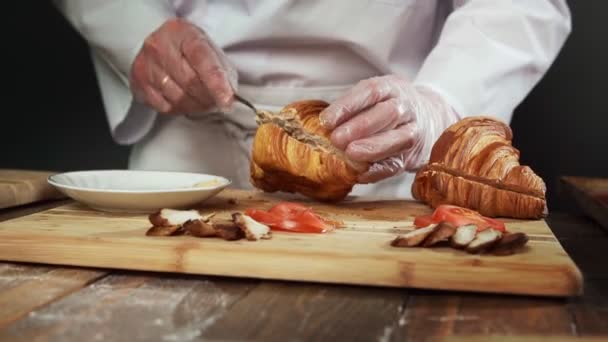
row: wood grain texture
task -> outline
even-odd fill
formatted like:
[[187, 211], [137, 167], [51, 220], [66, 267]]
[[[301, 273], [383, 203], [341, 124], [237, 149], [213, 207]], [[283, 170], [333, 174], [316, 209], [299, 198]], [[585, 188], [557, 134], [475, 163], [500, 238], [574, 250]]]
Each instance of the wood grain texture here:
[[557, 213], [550, 216], [549, 221], [560, 241], [580, 268], [585, 277], [585, 283], [584, 296], [570, 299], [567, 306], [572, 316], [573, 323], [579, 336], [585, 336], [608, 335], [608, 269], [604, 261], [606, 257], [606, 249], [608, 245], [608, 235], [600, 225], [582, 216], [578, 217], [561, 213]]
[[441, 339], [442, 342], [500, 342], [504, 341], [515, 342], [552, 342], [556, 341], [563, 342], [598, 342], [605, 341], [606, 337], [601, 336], [593, 337], [585, 337], [551, 334], [542, 336], [540, 335], [522, 335], [518, 336], [504, 335], [474, 335], [452, 336]]
[[565, 177], [561, 177], [560, 182], [561, 188], [571, 196], [578, 204], [583, 211], [597, 222], [608, 232], [608, 178]]
[[224, 315], [232, 305], [256, 286], [257, 282], [236, 282], [226, 279], [209, 279], [195, 276], [167, 277], [155, 274], [128, 275], [124, 274], [113, 274], [69, 296], [42, 309], [33, 311], [25, 318], [0, 331], [0, 341], [123, 341], [127, 342], [144, 341], [197, 341], [205, 330]]
[[598, 336], [596, 335], [608, 336], [608, 274], [603, 278], [590, 278], [586, 283], [585, 292], [585, 296], [580, 298], [574, 298], [569, 301], [569, 308], [572, 314], [573, 319], [573, 323], [576, 327], [578, 336]]
[[[187, 309], [173, 310], [177, 305], [167, 303], [175, 298], [167, 293], [174, 292], [178, 298], [191, 289], [191, 282], [201, 282], [197, 288], [204, 289], [209, 282], [222, 289], [233, 288], [222, 292], [239, 292], [212, 322], [186, 336], [180, 334], [181, 340], [214, 340], [207, 336], [245, 336], [240, 340], [255, 340], [254, 336], [263, 336], [270, 340], [285, 340], [271, 337], [295, 336], [291, 340], [304, 340], [303, 336], [319, 337], [315, 340], [343, 340], [340, 336], [352, 336], [364, 326], [369, 328], [361, 334], [369, 340], [386, 341], [563, 341], [603, 341], [608, 334], [608, 284], [599, 254], [576, 253], [587, 248], [588, 240], [606, 241], [608, 234], [587, 218], [552, 212], [548, 219], [552, 229], [585, 274], [585, 295], [567, 300], [544, 298], [458, 293], [357, 287], [273, 282], [262, 282], [258, 289], [256, 283], [241, 279], [227, 279], [190, 276], [146, 274], [147, 283], [160, 280], [143, 290], [135, 290], [131, 300], [112, 301], [110, 291], [124, 292], [127, 283], [142, 276], [138, 271], [113, 276], [110, 287], [107, 277], [36, 310], [0, 332], [0, 340], [33, 341], [75, 341], [100, 339], [121, 341], [164, 340], [177, 339], [171, 331], [189, 332], [179, 327], [197, 327], [210, 316], [206, 312], [214, 312], [212, 301], [197, 304], [204, 291], [195, 290], [188, 295], [181, 308], [200, 308], [200, 311]], [[0, 264], [0, 294], [51, 271], [57, 267], [22, 264]], [[254, 322], [268, 322], [275, 332], [259, 331], [246, 324], [233, 333], [220, 334], [220, 328], [238, 323], [230, 317], [242, 317], [243, 303], [259, 305], [268, 313], [261, 319], [255, 317]], [[65, 317], [63, 309], [87, 303], [90, 311]], [[273, 324], [273, 320], [285, 323], [286, 317], [309, 318], [298, 323], [297, 333], [292, 332], [295, 323]], [[317, 330], [327, 327], [337, 328], [326, 335], [332, 338], [322, 338]], [[137, 305], [145, 298], [159, 297], [157, 304]], [[19, 216], [13, 210], [0, 212], [0, 218]], [[41, 297], [45, 293], [32, 291], [30, 297]], [[270, 290], [285, 291], [290, 296], [283, 296]], [[568, 310], [570, 319], [564, 321], [564, 310]], [[45, 206], [33, 205], [29, 212]], [[215, 297], [216, 291], [210, 290], [208, 296]], [[91, 307], [93, 302], [106, 307]], [[68, 321], [63, 327], [59, 328], [63, 319]], [[379, 309], [384, 303], [390, 310]], [[599, 242], [594, 248], [604, 250]], [[250, 307], [244, 311], [256, 314]], [[359, 296], [366, 305], [359, 305]], [[309, 316], [306, 310], [311, 310], [314, 314]], [[352, 308], [345, 316], [341, 313]], [[295, 296], [299, 300], [288, 300]]]
[[[21, 265], [9, 265], [5, 264], [0, 266], [0, 328], [9, 324], [28, 314], [29, 312], [61, 298], [104, 276], [108, 272], [67, 268], [29, 267]], [[1, 285], [3, 279], [9, 279], [8, 284]]]
[[391, 341], [414, 341], [437, 340], [453, 334], [454, 326], [457, 321], [467, 319], [475, 319], [475, 318], [459, 316], [458, 311], [460, 300], [457, 296], [449, 296], [438, 294], [431, 294], [421, 291], [415, 291], [406, 303], [403, 313], [397, 322], [396, 327], [391, 337]]
[[[311, 203], [314, 209], [326, 217], [344, 222], [346, 227], [325, 235], [275, 233], [272, 240], [231, 242], [210, 238], [204, 239], [187, 236], [175, 237], [146, 237], [145, 232], [150, 225], [146, 216], [97, 212], [76, 204], [61, 207], [29, 216], [0, 223], [0, 259], [4, 260], [129, 269], [302, 281], [436, 289], [562, 296], [579, 294], [582, 288], [581, 274], [557, 241], [544, 221], [507, 221], [508, 230], [525, 232], [531, 237], [529, 247], [521, 253], [510, 256], [484, 256], [472, 255], [445, 247], [428, 249], [421, 248], [407, 249], [390, 247], [389, 243], [396, 234], [411, 230], [414, 216], [430, 212], [429, 208], [416, 202], [398, 201], [379, 201], [367, 202], [351, 200], [338, 205]], [[226, 191], [200, 208], [203, 212], [217, 212], [219, 216], [250, 207], [267, 208], [277, 201], [275, 197], [257, 192]]]
[[501, 336], [505, 339], [511, 340], [507, 337], [516, 336], [553, 335], [562, 337], [567, 336], [578, 336], [576, 325], [569, 310], [568, 300], [557, 298], [525, 297], [502, 295], [473, 294], [465, 293], [453, 293], [449, 295], [437, 292], [421, 291], [412, 291], [405, 306], [405, 310], [392, 336], [391, 341], [442, 341], [451, 336]]
[[[96, 270], [69, 268], [59, 268], [52, 266], [6, 263], [0, 263], [0, 328], [15, 321], [33, 310], [60, 299], [69, 294], [104, 276], [107, 272]], [[0, 221], [34, 213], [61, 205], [67, 201], [51, 201], [34, 203], [16, 208], [9, 208], [0, 210]]]
[[392, 341], [428, 341], [443, 340], [450, 336], [492, 336], [545, 335], [576, 336], [576, 330], [568, 309], [566, 300], [553, 298], [525, 297], [480, 294], [458, 293], [447, 295], [442, 293], [425, 291], [414, 291], [406, 304], [404, 313], [392, 336]]
[[35, 279], [41, 275], [57, 267], [54, 266], [34, 265], [11, 263], [0, 263], [0, 292], [13, 288], [33, 279]]
[[202, 334], [203, 340], [219, 340], [223, 341], [242, 340], [271, 341], [367, 341], [386, 340], [392, 333], [394, 325], [402, 311], [407, 295], [405, 291], [398, 289], [367, 288], [352, 286], [342, 286], [311, 284], [294, 284], [278, 282], [265, 282], [231, 307], [230, 311]]
[[0, 209], [31, 203], [43, 200], [54, 199], [64, 197], [56, 189], [47, 183], [48, 176], [52, 175], [52, 172], [40, 171], [16, 170], [0, 169]]
[[72, 200], [64, 199], [62, 200], [52, 200], [44, 201], [22, 205], [21, 206], [2, 209], [0, 209], [0, 222], [36, 213], [42, 211], [57, 207], [62, 205], [66, 205], [73, 202]]
[[458, 316], [466, 319], [458, 320], [453, 330], [455, 335], [542, 335], [576, 336], [576, 330], [572, 322], [572, 318], [568, 309], [566, 300], [560, 299], [534, 298], [522, 298], [510, 296], [461, 295]]

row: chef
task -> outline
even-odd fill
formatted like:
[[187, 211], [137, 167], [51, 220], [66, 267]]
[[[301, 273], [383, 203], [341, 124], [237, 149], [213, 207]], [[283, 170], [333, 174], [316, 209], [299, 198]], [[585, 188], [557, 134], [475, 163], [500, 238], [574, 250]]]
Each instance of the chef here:
[[221, 175], [231, 179], [236, 187], [249, 188], [249, 157], [256, 126], [253, 111], [235, 101], [234, 95], [239, 94], [261, 109], [276, 110], [291, 102], [304, 99], [323, 99], [332, 104], [321, 114], [322, 123], [332, 131], [331, 142], [354, 160], [373, 162], [371, 168], [361, 176], [352, 194], [409, 198], [413, 173], [428, 160], [433, 143], [447, 126], [466, 116], [491, 115], [510, 123], [513, 111], [547, 71], [571, 31], [570, 13], [565, 0], [336, 0], [332, 1], [262, 0], [189, 1], [185, 0], [56, 0], [56, 5], [89, 43], [112, 136], [117, 143], [132, 146], [129, 162], [130, 169], [189, 171]]

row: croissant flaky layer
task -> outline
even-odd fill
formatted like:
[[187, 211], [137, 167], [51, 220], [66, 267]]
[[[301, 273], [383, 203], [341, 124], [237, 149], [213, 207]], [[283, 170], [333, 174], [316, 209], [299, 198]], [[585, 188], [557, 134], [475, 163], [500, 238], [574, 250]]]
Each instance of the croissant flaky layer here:
[[346, 197], [356, 183], [358, 175], [366, 169], [366, 165], [351, 162], [344, 156], [342, 152], [333, 147], [329, 139], [331, 133], [322, 127], [319, 120], [319, 114], [328, 104], [322, 101], [311, 100], [296, 102], [282, 109], [280, 113], [259, 112], [257, 119], [259, 126], [253, 142], [252, 161], [250, 167], [251, 180], [253, 185], [265, 191], [272, 192], [277, 191], [296, 192], [318, 200], [331, 201], [337, 201]]
[[462, 120], [449, 127], [440, 137], [433, 147], [429, 164], [417, 172], [412, 188], [412, 192], [415, 198], [425, 202], [434, 207], [444, 204], [451, 204], [465, 207], [479, 211], [483, 215], [493, 217], [508, 217], [526, 219], [544, 217], [547, 212], [545, 193], [546, 189], [543, 180], [528, 167], [519, 164], [519, 151], [512, 146], [512, 130], [505, 124], [490, 117], [471, 117]]

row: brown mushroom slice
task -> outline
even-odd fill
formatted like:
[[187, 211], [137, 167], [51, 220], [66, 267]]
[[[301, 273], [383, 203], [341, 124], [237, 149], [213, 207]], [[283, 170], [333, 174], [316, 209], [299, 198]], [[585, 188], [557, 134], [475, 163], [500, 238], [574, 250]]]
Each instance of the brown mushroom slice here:
[[232, 214], [233, 220], [236, 224], [244, 233], [247, 240], [253, 241], [261, 239], [271, 239], [271, 232], [269, 227], [261, 223], [256, 221], [252, 218], [246, 215], [239, 213]]
[[413, 247], [417, 246], [423, 242], [427, 237], [437, 229], [439, 225], [433, 224], [426, 227], [416, 229], [403, 235], [398, 236], [391, 242], [391, 246], [396, 247]]
[[516, 250], [524, 246], [529, 240], [528, 236], [524, 233], [520, 232], [511, 233], [504, 235], [496, 245], [491, 250], [492, 254], [502, 256], [514, 254]]
[[241, 239], [245, 237], [245, 233], [238, 227], [234, 221], [224, 220], [226, 221], [220, 221], [212, 223], [215, 234], [225, 240], [231, 241]]
[[201, 220], [205, 222], [209, 222], [216, 214], [215, 212], [211, 213], [210, 213], [206, 215], [202, 215], [201, 218]]
[[208, 237], [217, 236], [216, 231], [212, 225], [206, 222], [201, 219], [197, 219], [195, 220], [189, 220], [184, 223], [183, 227], [187, 231], [192, 235], [198, 237]]
[[499, 231], [491, 228], [489, 228], [478, 233], [473, 241], [466, 246], [466, 251], [470, 253], [477, 253], [490, 248], [500, 240], [503, 234]]
[[453, 225], [446, 222], [441, 222], [438, 226], [424, 241], [422, 245], [424, 247], [430, 247], [442, 241], [446, 241], [454, 235], [456, 231], [456, 226]]
[[165, 209], [167, 208], [159, 210], [158, 212], [149, 215], [149, 221], [155, 226], [182, 226], [186, 221], [191, 220], [203, 219], [204, 217], [196, 210], [185, 210]]
[[182, 232], [181, 228], [180, 230], [181, 226], [151, 226], [146, 233], [147, 236], [168, 236], [177, 235]]
[[468, 245], [475, 239], [477, 232], [477, 225], [465, 225], [457, 228], [455, 232], [450, 241], [453, 248], [464, 248]]

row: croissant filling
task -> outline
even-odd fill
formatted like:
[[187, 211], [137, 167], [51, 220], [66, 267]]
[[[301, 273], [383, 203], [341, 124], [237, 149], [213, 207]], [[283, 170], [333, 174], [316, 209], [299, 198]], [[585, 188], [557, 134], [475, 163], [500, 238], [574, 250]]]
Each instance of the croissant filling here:
[[298, 119], [296, 110], [293, 108], [289, 108], [278, 113], [274, 113], [267, 111], [258, 111], [256, 117], [256, 122], [258, 125], [267, 124], [273, 124], [284, 130], [290, 137], [308, 145], [317, 150], [320, 151], [337, 155], [344, 159], [347, 164], [356, 170], [365, 170], [365, 166], [357, 163], [349, 159], [343, 152], [332, 145], [326, 138], [306, 132], [303, 128], [300, 120]]
[[333, 146], [330, 140], [331, 132], [323, 126], [319, 116], [325, 108], [329, 106], [328, 102], [317, 100], [302, 100], [288, 105], [276, 112], [260, 111], [255, 115], [258, 127], [253, 141], [250, 168], [250, 178], [253, 186], [267, 192], [279, 192], [298, 193], [316, 200], [334, 202], [342, 200], [350, 193], [359, 176], [370, 167], [368, 163], [354, 161], [346, 157], [345, 153], [338, 148]]

